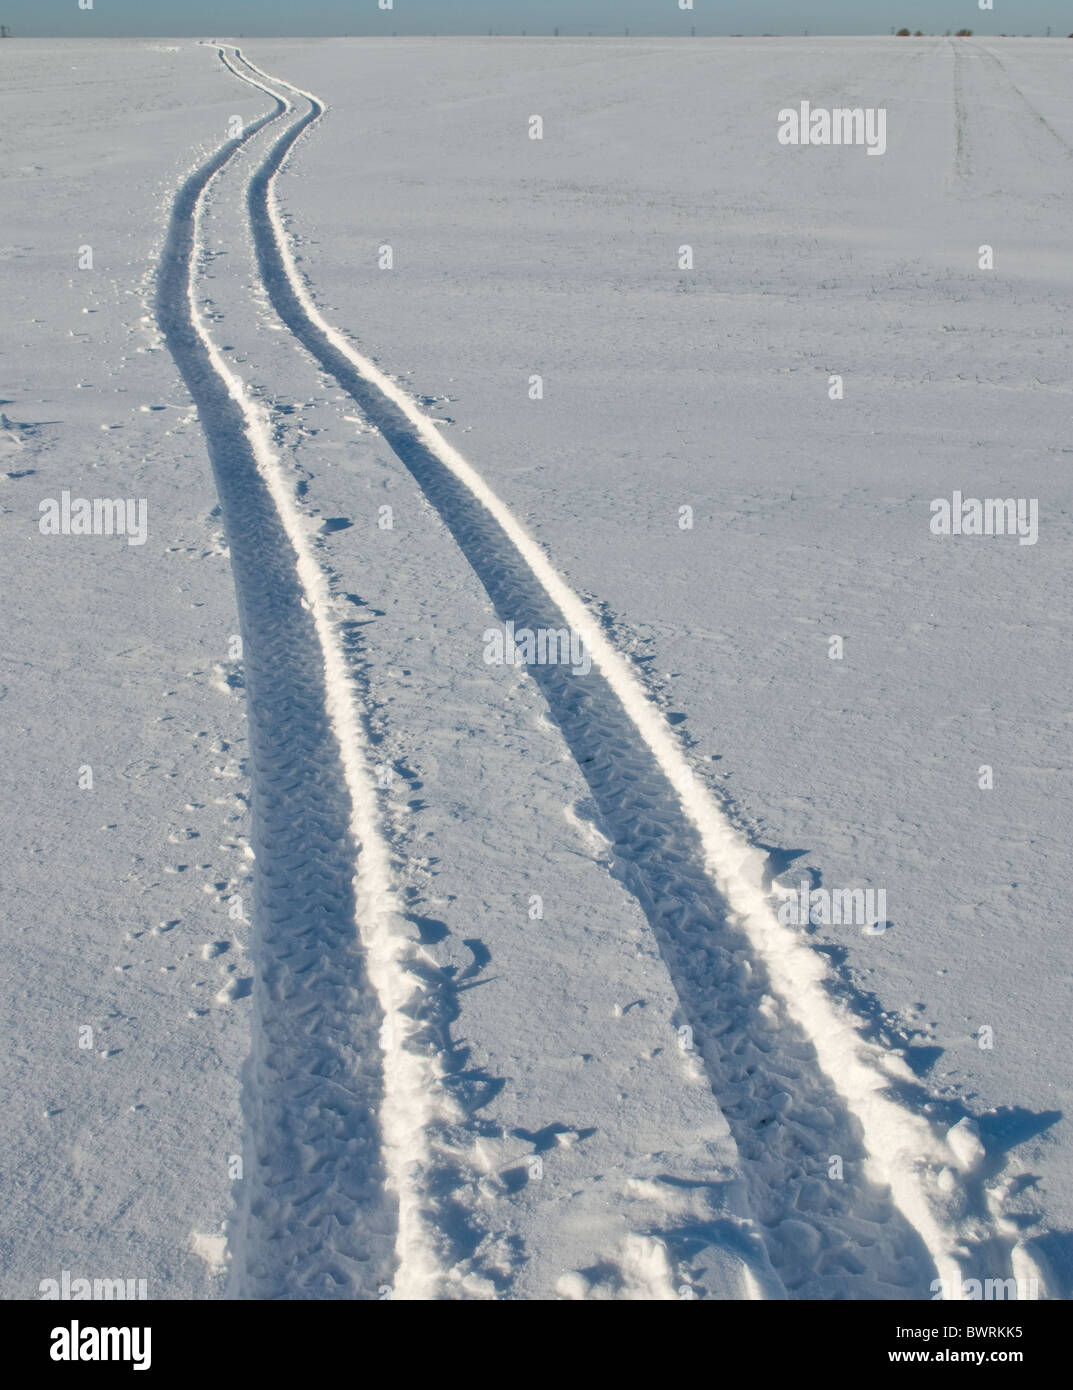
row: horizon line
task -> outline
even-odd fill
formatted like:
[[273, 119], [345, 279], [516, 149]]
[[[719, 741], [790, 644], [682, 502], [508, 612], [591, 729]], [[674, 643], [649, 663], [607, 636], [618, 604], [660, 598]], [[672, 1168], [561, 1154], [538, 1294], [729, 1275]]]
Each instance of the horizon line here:
[[[687, 42], [696, 39], [732, 39], [760, 37], [785, 39], [842, 38], [954, 37], [1064, 39], [1073, 38], [1073, 33], [1067, 36], [1060, 33], [1018, 33], [973, 31], [967, 35], [954, 31], [915, 31], [909, 35], [875, 31], [733, 32], [711, 32], [702, 34], [658, 32], [616, 32], [534, 33], [520, 32], [492, 33], [479, 31], [392, 33], [320, 33], [300, 31], [283, 31], [225, 34], [223, 38], [258, 39], [375, 39], [380, 40], [426, 38], [532, 39], [590, 39], [611, 40], [667, 38]], [[2, 41], [21, 39], [65, 39], [98, 41], [102, 39], [208, 39], [208, 32], [174, 33], [155, 33], [137, 32], [105, 34], [13, 32], [8, 31]]]

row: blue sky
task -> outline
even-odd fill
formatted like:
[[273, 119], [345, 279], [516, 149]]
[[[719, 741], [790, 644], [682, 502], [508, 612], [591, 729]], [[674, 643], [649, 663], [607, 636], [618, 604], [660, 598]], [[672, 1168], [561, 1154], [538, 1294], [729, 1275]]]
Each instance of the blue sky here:
[[19, 35], [201, 35], [486, 33], [490, 28], [503, 33], [550, 33], [557, 24], [564, 33], [636, 33], [688, 34], [694, 25], [698, 33], [887, 33], [893, 25], [933, 32], [968, 27], [982, 33], [1044, 33], [1049, 25], [1061, 36], [1073, 31], [1073, 6], [1066, 0], [994, 0], [993, 12], [980, 11], [977, 0], [693, 0], [693, 11], [681, 11], [678, 0], [393, 0], [392, 10], [380, 10], [378, 0], [92, 0], [92, 9], [80, 10], [78, 0], [0, 0], [0, 19]]

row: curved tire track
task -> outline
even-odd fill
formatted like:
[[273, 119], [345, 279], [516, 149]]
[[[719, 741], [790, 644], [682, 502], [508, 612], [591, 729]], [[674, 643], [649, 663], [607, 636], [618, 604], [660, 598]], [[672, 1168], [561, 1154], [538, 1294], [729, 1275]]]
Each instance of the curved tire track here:
[[[214, 180], [241, 147], [294, 106], [254, 81], [277, 105], [188, 176], [175, 199], [157, 280], [156, 315], [163, 337], [197, 408], [209, 453], [228, 536], [244, 645], [252, 771], [256, 983], [251, 1054], [243, 1086], [248, 1148], [231, 1246], [233, 1289], [240, 1297], [377, 1299], [385, 1284], [403, 1299], [435, 1296], [437, 1269], [421, 1220], [420, 1178], [432, 1064], [406, 1045], [414, 1028], [407, 1014], [418, 987], [406, 964], [410, 947], [394, 902], [386, 844], [378, 830], [375, 785], [329, 592], [273, 452], [268, 421], [241, 381], [223, 360], [205, 325], [197, 297], [200, 212]], [[239, 75], [224, 49], [217, 48], [222, 62]]]

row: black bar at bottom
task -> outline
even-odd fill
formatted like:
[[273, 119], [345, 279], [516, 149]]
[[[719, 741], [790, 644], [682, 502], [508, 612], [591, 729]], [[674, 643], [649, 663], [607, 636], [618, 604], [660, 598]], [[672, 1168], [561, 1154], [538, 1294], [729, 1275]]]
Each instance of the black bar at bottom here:
[[[359, 1376], [366, 1345], [395, 1360], [402, 1353], [403, 1369], [413, 1373], [423, 1355], [448, 1357], [456, 1375], [465, 1376], [464, 1338], [473, 1330], [459, 1321], [474, 1314], [455, 1302], [419, 1305], [385, 1302], [50, 1302], [0, 1303], [0, 1326], [9, 1364], [26, 1368], [30, 1381], [59, 1369], [75, 1383], [93, 1371], [111, 1376], [246, 1373], [267, 1353], [276, 1379], [292, 1369], [309, 1374], [341, 1357]], [[743, 1358], [754, 1374], [774, 1370], [869, 1372], [881, 1367], [927, 1370], [928, 1366], [1025, 1367], [1040, 1375], [1051, 1362], [1062, 1364], [1068, 1333], [1063, 1302], [972, 1301], [958, 1302], [725, 1302], [684, 1300], [695, 1306], [666, 1309], [649, 1329], [638, 1323], [637, 1304], [631, 1304], [630, 1323], [621, 1329], [572, 1321], [562, 1327], [582, 1340], [564, 1346], [573, 1376], [578, 1372], [578, 1352], [588, 1344], [604, 1369], [632, 1348], [653, 1350], [649, 1332], [698, 1338], [693, 1349], [716, 1374], [727, 1355], [740, 1367]], [[366, 1338], [401, 1332], [409, 1338], [420, 1328], [421, 1342], [407, 1341], [393, 1350]], [[668, 1374], [682, 1368], [686, 1344], [673, 1343]], [[494, 1315], [479, 1331], [493, 1336], [505, 1328]], [[555, 1334], [541, 1314], [539, 1345]]]

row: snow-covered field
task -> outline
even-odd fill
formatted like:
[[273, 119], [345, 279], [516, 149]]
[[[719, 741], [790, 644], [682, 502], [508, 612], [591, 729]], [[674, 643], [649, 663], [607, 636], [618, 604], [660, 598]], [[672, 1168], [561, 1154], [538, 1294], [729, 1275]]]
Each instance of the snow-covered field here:
[[[1073, 1294], [1070, 949], [1062, 905], [1073, 803], [1070, 615], [1072, 44], [938, 39], [759, 40], [29, 41], [2, 44], [0, 548], [6, 597], [0, 696], [5, 752], [1, 1295], [36, 1298], [50, 1278], [146, 1279], [149, 1298], [930, 1299], [1016, 1278], [1021, 1298]], [[780, 110], [883, 109], [887, 149], [780, 144]], [[1009, 534], [936, 534], [942, 501], [1013, 499]], [[80, 500], [124, 499], [129, 534], [79, 534]], [[569, 660], [527, 661], [525, 631], [574, 635]], [[523, 664], [488, 661], [512, 623]]]

